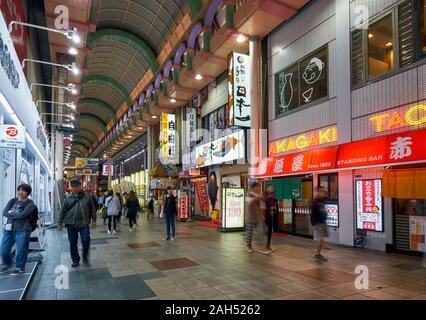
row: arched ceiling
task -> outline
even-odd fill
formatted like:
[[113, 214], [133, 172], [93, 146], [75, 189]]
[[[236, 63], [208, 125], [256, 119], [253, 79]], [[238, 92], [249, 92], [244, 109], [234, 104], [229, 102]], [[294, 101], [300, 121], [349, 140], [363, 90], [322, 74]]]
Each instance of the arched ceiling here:
[[93, 4], [93, 13], [95, 22], [98, 30], [110, 28], [129, 31], [145, 41], [157, 57], [173, 25], [182, 12], [187, 3], [187, 0], [125, 0], [121, 1], [107, 0], [95, 0]]
[[[157, 57], [170, 35], [173, 28], [187, 5], [192, 15], [201, 7], [199, 0], [93, 0], [92, 4], [90, 21], [96, 25], [96, 31], [89, 34], [86, 43], [91, 52], [85, 59], [85, 75], [82, 82], [80, 109], [79, 135], [96, 144], [100, 135], [107, 132], [107, 126], [112, 119], [115, 124], [117, 120], [116, 114], [125, 102], [129, 108], [132, 102], [130, 94], [149, 70], [155, 75], [160, 69]], [[81, 145], [76, 144], [81, 152], [89, 153]], [[82, 142], [87, 145], [87, 141]]]

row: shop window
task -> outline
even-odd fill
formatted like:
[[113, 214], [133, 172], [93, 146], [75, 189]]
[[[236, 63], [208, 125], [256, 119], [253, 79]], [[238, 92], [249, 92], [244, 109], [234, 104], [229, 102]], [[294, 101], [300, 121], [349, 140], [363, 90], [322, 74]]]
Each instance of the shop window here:
[[426, 0], [410, 0], [404, 2], [392, 9], [386, 12], [380, 17], [372, 22], [367, 29], [363, 29], [357, 28], [352, 31], [352, 51], [351, 55], [352, 73], [352, 85], [357, 86], [377, 77], [410, 65], [426, 56]]
[[319, 186], [325, 188], [327, 196], [326, 195], [326, 200], [331, 201], [338, 201], [338, 176], [337, 174], [334, 174], [330, 175], [320, 175], [319, 178]]
[[390, 14], [370, 25], [368, 31], [368, 63], [369, 77], [374, 77], [390, 71], [394, 68], [394, 48], [395, 44], [393, 34], [393, 23], [392, 14]]
[[280, 115], [284, 113], [312, 103], [328, 96], [328, 48], [324, 48], [308, 56], [280, 72], [276, 76], [276, 80], [277, 114]]

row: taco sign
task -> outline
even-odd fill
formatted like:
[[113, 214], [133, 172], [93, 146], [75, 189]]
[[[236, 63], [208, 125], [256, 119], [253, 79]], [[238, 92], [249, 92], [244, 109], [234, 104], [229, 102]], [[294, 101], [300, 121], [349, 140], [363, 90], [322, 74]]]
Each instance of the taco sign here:
[[22, 126], [12, 125], [0, 125], [0, 148], [5, 148], [26, 149], [26, 140], [25, 138], [26, 128]]

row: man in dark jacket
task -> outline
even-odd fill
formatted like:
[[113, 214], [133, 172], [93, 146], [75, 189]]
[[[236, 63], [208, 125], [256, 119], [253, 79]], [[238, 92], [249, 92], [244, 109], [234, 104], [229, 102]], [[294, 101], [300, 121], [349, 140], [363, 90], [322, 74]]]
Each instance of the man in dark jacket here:
[[96, 226], [96, 210], [91, 196], [83, 191], [81, 189], [81, 181], [77, 178], [73, 178], [70, 183], [72, 193], [65, 200], [59, 219], [58, 229], [61, 231], [64, 223], [66, 225], [67, 229], [70, 246], [70, 252], [72, 260], [72, 267], [76, 267], [79, 266], [80, 258], [77, 245], [78, 241], [78, 235], [80, 235], [83, 249], [83, 264], [88, 267], [90, 266], [88, 259], [90, 244], [90, 231], [89, 224], [91, 223], [94, 229]]
[[31, 222], [31, 218], [33, 213], [36, 208], [33, 201], [28, 198], [32, 191], [31, 187], [26, 184], [21, 184], [17, 189], [18, 193], [18, 197], [10, 200], [7, 204], [3, 212], [3, 217], [7, 219], [4, 229], [1, 244], [2, 265], [0, 267], [0, 273], [6, 273], [10, 267], [12, 261], [11, 254], [11, 250], [14, 244], [16, 244], [16, 270], [11, 273], [11, 275], [20, 275], [25, 273], [25, 265], [27, 261], [30, 236], [32, 231]]
[[[174, 241], [175, 239], [175, 217], [177, 214], [177, 203], [176, 198], [173, 194], [172, 192], [172, 188], [169, 186], [167, 189], [167, 194], [165, 199], [164, 208], [164, 213], [166, 221], [167, 227], [167, 237], [162, 239], [165, 240], [169, 240]], [[170, 237], [170, 227], [172, 230], [172, 237]]]
[[319, 187], [317, 193], [317, 197], [313, 200], [312, 205], [311, 222], [313, 227], [314, 233], [314, 239], [318, 241], [318, 244], [315, 256], [315, 258], [321, 261], [328, 261], [321, 253], [322, 248], [324, 243], [324, 239], [328, 237], [328, 231], [327, 227], [325, 223], [326, 217], [325, 205], [324, 200], [326, 197], [326, 191], [324, 187]]

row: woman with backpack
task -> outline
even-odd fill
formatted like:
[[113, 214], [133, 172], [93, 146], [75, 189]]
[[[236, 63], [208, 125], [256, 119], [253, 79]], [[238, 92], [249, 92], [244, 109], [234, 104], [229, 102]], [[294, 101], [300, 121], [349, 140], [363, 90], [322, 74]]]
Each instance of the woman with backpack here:
[[32, 191], [32, 187], [27, 184], [21, 184], [17, 189], [18, 193], [18, 197], [10, 200], [7, 204], [3, 212], [3, 217], [7, 219], [4, 228], [1, 244], [1, 250], [2, 264], [0, 267], [0, 274], [8, 272], [9, 269], [12, 263], [11, 250], [14, 244], [16, 245], [16, 270], [10, 274], [16, 276], [25, 274], [25, 266], [27, 261], [29, 248], [30, 236], [36, 225], [37, 221], [36, 216], [38, 212], [37, 208], [32, 200], [28, 198]]
[[118, 196], [114, 196], [113, 190], [109, 190], [111, 191], [108, 191], [108, 195], [105, 201], [106, 213], [106, 214], [108, 221], [108, 234], [111, 234], [116, 235], [117, 223], [118, 216], [121, 210], [121, 202], [119, 197]]

